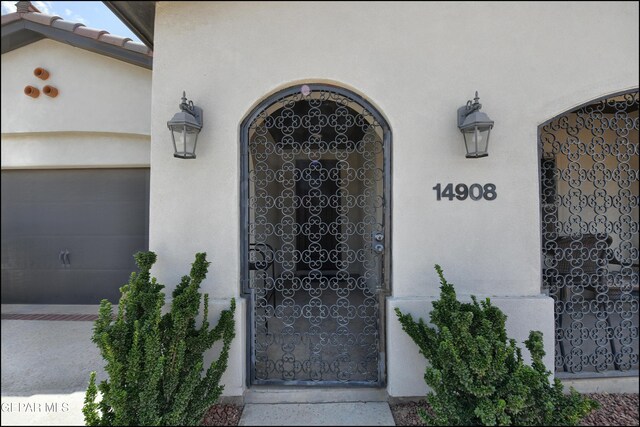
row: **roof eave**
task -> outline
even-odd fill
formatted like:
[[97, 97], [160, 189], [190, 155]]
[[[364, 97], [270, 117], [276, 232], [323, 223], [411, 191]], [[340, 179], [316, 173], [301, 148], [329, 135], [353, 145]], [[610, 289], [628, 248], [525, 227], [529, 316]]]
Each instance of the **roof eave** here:
[[148, 69], [152, 69], [153, 57], [140, 53], [119, 47], [111, 44], [100, 42], [91, 38], [79, 36], [73, 33], [53, 27], [25, 20], [18, 20], [1, 27], [2, 48], [1, 53], [3, 54], [39, 40], [43, 38], [47, 38], [119, 60]]
[[154, 28], [156, 1], [102, 1], [147, 47], [153, 50]]

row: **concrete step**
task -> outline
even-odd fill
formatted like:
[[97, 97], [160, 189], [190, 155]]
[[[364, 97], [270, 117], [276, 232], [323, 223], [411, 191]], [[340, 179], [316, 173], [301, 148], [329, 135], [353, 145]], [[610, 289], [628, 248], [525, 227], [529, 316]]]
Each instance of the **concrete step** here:
[[332, 388], [280, 387], [259, 386], [254, 386], [244, 392], [244, 404], [268, 404], [303, 403], [337, 403], [360, 402], [388, 402], [388, 396], [386, 389], [380, 388], [350, 388], [346, 389]]
[[323, 426], [394, 426], [395, 424], [389, 405], [385, 402], [353, 402], [349, 403], [327, 403], [299, 404], [295, 403], [283, 404], [245, 404], [239, 425], [244, 426], [260, 425], [265, 426], [302, 426], [306, 425]]

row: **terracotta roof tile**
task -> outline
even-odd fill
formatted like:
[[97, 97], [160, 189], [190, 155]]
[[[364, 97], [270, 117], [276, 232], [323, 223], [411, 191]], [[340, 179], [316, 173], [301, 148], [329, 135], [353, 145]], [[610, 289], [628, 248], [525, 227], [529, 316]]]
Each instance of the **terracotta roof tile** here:
[[61, 20], [62, 18], [60, 16], [43, 14], [44, 13], [22, 13], [22, 18], [27, 20], [45, 25], [50, 25], [56, 20]]
[[21, 19], [20, 14], [19, 14], [15, 12], [6, 15], [2, 15], [0, 19], [0, 21], [1, 25], [5, 25], [14, 21], [19, 20]]
[[121, 47], [128, 41], [132, 41], [131, 40], [130, 38], [109, 34], [102, 34], [104, 35], [100, 36], [99, 41], [115, 45]]
[[150, 50], [147, 46], [142, 43], [139, 43], [131, 41], [127, 41], [124, 45], [124, 49], [125, 48], [129, 50], [148, 55], [152, 55]]
[[109, 32], [105, 30], [102, 30], [84, 26], [80, 27], [77, 27], [74, 31], [75, 34], [78, 34], [82, 36], [92, 38], [92, 39], [97, 40], [104, 34], [109, 34]]
[[1, 25], [3, 26], [22, 19], [47, 26], [70, 32], [79, 36], [90, 38], [97, 41], [117, 46], [127, 50], [152, 57], [154, 52], [142, 43], [134, 42], [130, 38], [114, 35], [105, 30], [98, 29], [87, 27], [83, 23], [67, 21], [58, 16], [45, 14], [37, 12], [20, 13], [16, 12], [1, 16]]
[[77, 22], [73, 22], [67, 21], [60, 19], [62, 20], [57, 20], [52, 23], [51, 26], [57, 28], [67, 31], [72, 32], [78, 27], [82, 26], [86, 26], [84, 24]]

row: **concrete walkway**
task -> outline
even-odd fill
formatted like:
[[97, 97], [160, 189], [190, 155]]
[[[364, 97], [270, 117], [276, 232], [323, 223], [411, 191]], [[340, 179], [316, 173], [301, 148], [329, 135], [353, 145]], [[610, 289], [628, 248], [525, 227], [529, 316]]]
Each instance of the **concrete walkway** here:
[[[93, 321], [25, 320], [12, 319], [9, 315], [22, 317], [43, 314], [96, 314], [99, 306], [88, 306], [2, 305], [1, 338], [1, 392], [2, 415], [0, 425], [84, 425], [84, 417], [81, 411], [90, 371], [98, 370], [98, 381], [106, 377], [103, 369], [104, 363], [96, 346], [91, 341]], [[362, 399], [353, 399], [354, 390], [313, 390], [312, 394], [304, 390], [293, 391], [269, 390], [256, 391], [248, 398], [239, 425], [395, 425], [389, 406], [375, 390], [364, 389], [357, 392]], [[290, 401], [296, 396], [325, 403], [279, 403], [283, 401]], [[337, 400], [351, 403], [329, 403]]]
[[239, 425], [244, 426], [343, 426], [349, 425], [354, 426], [391, 426], [395, 425], [389, 406], [386, 402], [354, 402], [350, 403], [328, 403], [306, 404], [245, 404]]
[[[81, 411], [90, 372], [94, 370], [98, 372], [98, 381], [106, 376], [103, 370], [104, 363], [95, 344], [91, 342], [93, 321], [12, 320], [2, 319], [1, 324], [1, 402], [2, 410], [1, 425], [84, 425], [84, 417]], [[99, 306], [11, 305], [2, 304], [2, 316], [15, 315], [30, 316], [43, 313], [52, 314], [62, 313], [80, 315], [97, 314]]]

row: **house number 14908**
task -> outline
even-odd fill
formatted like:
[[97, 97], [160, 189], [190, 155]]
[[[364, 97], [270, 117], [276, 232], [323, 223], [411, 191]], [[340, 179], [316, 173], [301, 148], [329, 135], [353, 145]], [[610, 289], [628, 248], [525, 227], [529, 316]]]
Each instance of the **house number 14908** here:
[[440, 183], [433, 187], [436, 192], [437, 201], [441, 201], [443, 198], [447, 198], [451, 201], [455, 198], [459, 200], [466, 200], [468, 197], [475, 201], [483, 199], [490, 201], [495, 200], [497, 196], [496, 185], [491, 183], [486, 184], [483, 186], [476, 183], [469, 186], [465, 184], [457, 184], [454, 191], [454, 186], [452, 183], [448, 183], [443, 190]]

